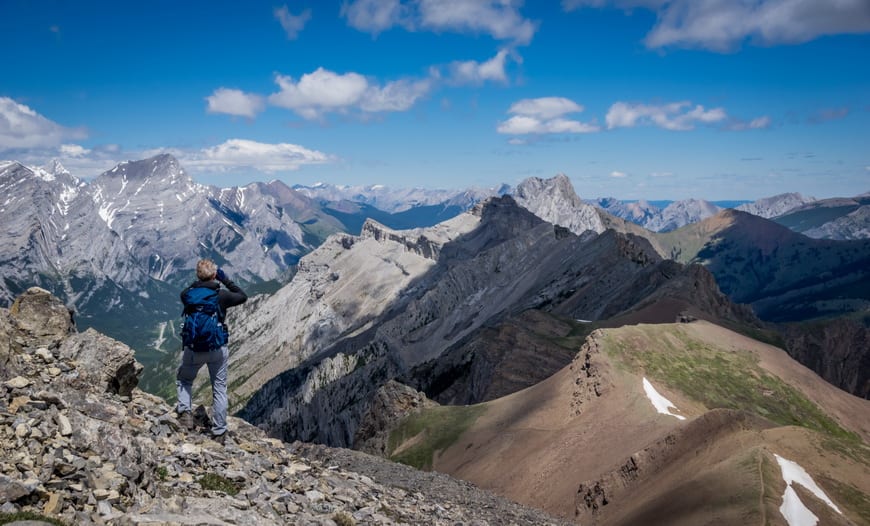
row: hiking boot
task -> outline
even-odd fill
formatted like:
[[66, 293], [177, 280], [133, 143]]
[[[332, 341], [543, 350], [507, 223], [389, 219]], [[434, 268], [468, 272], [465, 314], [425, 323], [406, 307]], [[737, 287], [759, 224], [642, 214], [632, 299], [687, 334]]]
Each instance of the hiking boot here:
[[206, 409], [203, 405], [199, 405], [194, 409], [193, 414], [193, 419], [195, 424], [202, 429], [210, 429], [213, 427], [213, 423]]
[[191, 411], [186, 411], [180, 414], [179, 413], [177, 420], [182, 429], [189, 431], [193, 430], [195, 426], [193, 418]]
[[219, 435], [213, 435], [211, 436], [212, 440], [216, 442], [221, 445], [225, 445], [227, 438], [229, 434], [229, 430]]

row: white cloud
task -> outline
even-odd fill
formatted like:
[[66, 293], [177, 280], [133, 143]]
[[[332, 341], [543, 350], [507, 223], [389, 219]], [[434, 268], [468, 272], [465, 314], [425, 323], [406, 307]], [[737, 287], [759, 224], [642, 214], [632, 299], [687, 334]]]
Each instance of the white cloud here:
[[720, 52], [727, 52], [739, 47], [746, 39], [764, 45], [796, 44], [809, 41], [824, 35], [870, 33], [870, 3], [865, 0], [814, 1], [810, 0], [754, 0], [750, 1], [700, 0], [563, 0], [563, 6], [567, 11], [583, 7], [616, 7], [626, 9], [638, 7], [657, 11], [657, 22], [645, 39], [646, 46], [653, 48], [672, 46], [703, 48]]
[[91, 150], [76, 144], [62, 144], [59, 149], [60, 152], [63, 157], [81, 158], [91, 153]]
[[523, 3], [519, 0], [419, 0], [419, 8], [421, 20], [424, 27], [438, 31], [450, 30], [460, 32], [481, 32], [486, 33], [499, 40], [510, 40], [520, 44], [526, 44], [531, 41], [537, 28], [537, 24], [521, 16], [517, 8]]
[[292, 15], [286, 5], [274, 10], [274, 15], [281, 25], [287, 35], [288, 39], [293, 40], [297, 39], [299, 32], [301, 32], [305, 25], [311, 18], [311, 9], [306, 9], [298, 15]]
[[580, 133], [590, 133], [600, 131], [597, 126], [572, 120], [559, 118], [543, 121], [533, 117], [517, 115], [499, 124], [497, 128], [498, 133], [515, 135], [532, 134]]
[[583, 111], [583, 107], [569, 99], [558, 97], [546, 97], [534, 99], [523, 99], [513, 104], [508, 111], [514, 115], [505, 121], [500, 123], [497, 128], [498, 133], [513, 135], [538, 134], [576, 133], [590, 133], [600, 131], [599, 127], [595, 124], [564, 118], [564, 115]]
[[396, 25], [411, 29], [411, 22], [409, 18], [409, 8], [401, 4], [400, 0], [357, 0], [343, 3], [339, 14], [347, 19], [349, 25], [358, 30], [371, 33], [376, 35]]
[[652, 177], [670, 177], [674, 175], [672, 172], [653, 172], [649, 174]]
[[176, 156], [184, 167], [193, 172], [220, 172], [238, 169], [252, 169], [264, 172], [276, 172], [296, 170], [304, 165], [327, 163], [333, 161], [329, 155], [294, 144], [284, 143], [270, 144], [241, 139], [230, 139], [219, 145], [194, 151], [174, 150], [163, 150]]
[[368, 82], [365, 77], [356, 73], [337, 74], [321, 67], [311, 73], [303, 75], [297, 83], [289, 76], [278, 75], [275, 82], [280, 86], [280, 91], [269, 96], [269, 102], [274, 105], [293, 110], [307, 119], [314, 119], [329, 111], [342, 111], [359, 103], [368, 87]]
[[256, 114], [264, 110], [265, 104], [263, 97], [255, 94], [248, 94], [236, 89], [217, 88], [214, 93], [206, 98], [208, 104], [207, 111], [210, 113], [222, 113], [232, 115], [254, 118]]
[[507, 82], [507, 75], [505, 69], [507, 58], [510, 53], [507, 49], [502, 49], [492, 58], [482, 63], [475, 61], [459, 61], [453, 62], [450, 66], [452, 81], [457, 84], [481, 84], [486, 81]]
[[686, 108], [691, 106], [691, 102], [684, 101], [659, 105], [634, 104], [622, 102], [613, 103], [606, 116], [606, 121], [608, 129], [652, 124], [665, 129], [679, 131], [692, 130], [698, 122], [708, 124], [719, 122], [727, 118], [725, 111], [721, 108], [705, 109], [702, 105], [697, 105], [688, 110]]
[[87, 135], [83, 128], [68, 128], [60, 125], [39, 114], [28, 106], [18, 103], [7, 97], [0, 97], [0, 150], [9, 149], [50, 148], [56, 147], [66, 140], [73, 139], [84, 139]]
[[523, 99], [514, 103], [508, 111], [515, 114], [533, 116], [543, 119], [550, 119], [570, 113], [575, 113], [584, 111], [584, 107], [567, 98], [559, 97], [544, 97], [533, 99]]
[[432, 83], [429, 79], [415, 80], [405, 80], [388, 82], [384, 87], [370, 86], [364, 93], [359, 105], [362, 110], [368, 112], [397, 111], [405, 111], [412, 107], [417, 100], [426, 95], [430, 91]]
[[628, 176], [625, 172], [617, 171], [613, 171], [610, 173], [610, 177], [615, 178], [624, 178]]
[[768, 116], [763, 116], [753, 119], [749, 124], [749, 128], [754, 129], [759, 129], [768, 128], [771, 123], [771, 118]]
[[747, 122], [739, 119], [734, 119], [726, 128], [733, 131], [738, 131], [769, 128], [772, 122], [771, 118], [765, 115], [753, 119]]
[[654, 9], [666, 4], [672, 0], [562, 0], [562, 6], [565, 11], [570, 11], [586, 7], [600, 8], [605, 7], [616, 7], [622, 9], [629, 10], [640, 7], [643, 8]]
[[279, 92], [270, 95], [268, 99], [271, 104], [291, 110], [306, 119], [318, 119], [328, 112], [336, 112], [345, 113], [355, 108], [366, 112], [403, 111], [407, 110], [420, 98], [426, 95], [432, 87], [432, 81], [428, 79], [410, 80], [406, 79], [390, 82], [382, 86], [372, 84], [363, 76], [357, 73], [338, 74], [321, 67], [311, 73], [303, 75], [298, 82], [287, 76], [277, 75], [276, 82], [280, 88]]
[[410, 31], [428, 30], [437, 31], [449, 31], [461, 33], [485, 33], [498, 40], [507, 40], [519, 44], [529, 44], [537, 29], [537, 24], [520, 15], [518, 8], [523, 4], [520, 0], [414, 0], [403, 2], [399, 0], [354, 0], [343, 3], [340, 14], [347, 19], [349, 25], [359, 30], [377, 34], [398, 25]]

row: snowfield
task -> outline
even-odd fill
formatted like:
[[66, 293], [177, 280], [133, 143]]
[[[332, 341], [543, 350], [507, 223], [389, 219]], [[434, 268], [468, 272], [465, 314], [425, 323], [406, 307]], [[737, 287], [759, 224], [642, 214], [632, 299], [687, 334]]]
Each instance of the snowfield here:
[[644, 391], [654, 407], [659, 413], [672, 416], [681, 420], [685, 420], [685, 416], [678, 415], [671, 412], [668, 408], [673, 408], [678, 411], [679, 411], [673, 403], [658, 393], [649, 381], [644, 376], [643, 383]]
[[802, 502], [792, 486], [793, 483], [797, 483], [804, 487], [838, 513], [843, 514], [840, 510], [799, 464], [774, 454], [781, 468], [783, 478], [787, 485], [783, 498], [783, 503], [779, 509], [790, 526], [815, 526], [819, 520]]

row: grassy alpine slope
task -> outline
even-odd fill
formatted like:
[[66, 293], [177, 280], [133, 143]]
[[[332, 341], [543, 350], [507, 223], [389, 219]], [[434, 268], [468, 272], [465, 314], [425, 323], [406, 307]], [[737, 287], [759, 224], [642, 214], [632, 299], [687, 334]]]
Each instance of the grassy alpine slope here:
[[[570, 365], [536, 386], [478, 406], [434, 408], [405, 420], [392, 435], [393, 458], [452, 474], [511, 498], [587, 524], [625, 524], [641, 521], [667, 520], [669, 524], [694, 524], [711, 522], [786, 524], [779, 509], [786, 486], [774, 455], [798, 462], [843, 512], [840, 516], [798, 484], [796, 491], [806, 506], [826, 524], [870, 524], [870, 447], [870, 403], [835, 388], [793, 360], [783, 351], [705, 321], [688, 324], [638, 325], [595, 331]], [[656, 411], [641, 384], [646, 378], [686, 421]]]

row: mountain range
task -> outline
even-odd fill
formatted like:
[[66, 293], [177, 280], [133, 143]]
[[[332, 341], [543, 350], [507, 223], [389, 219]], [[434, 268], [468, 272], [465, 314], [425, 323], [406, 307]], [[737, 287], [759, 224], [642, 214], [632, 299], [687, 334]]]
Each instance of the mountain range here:
[[[37, 284], [59, 295], [83, 324], [132, 339], [151, 376], [144, 385], [154, 392], [169, 393], [177, 360], [177, 292], [190, 278], [197, 258], [212, 257], [256, 296], [231, 311], [230, 401], [237, 414], [277, 438], [359, 449], [421, 468], [441, 470], [568, 520], [605, 524], [665, 521], [677, 524], [789, 521], [778, 503], [786, 499], [828, 524], [870, 522], [867, 449], [870, 384], [870, 246], [859, 225], [866, 197], [817, 201], [790, 193], [725, 211], [698, 199], [657, 205], [581, 200], [567, 177], [529, 178], [515, 187], [459, 193], [392, 192], [382, 187], [290, 187], [276, 181], [225, 189], [197, 185], [170, 155], [121, 164], [89, 182], [78, 180], [56, 163], [38, 169], [11, 162], [0, 164], [1, 216], [8, 241], [0, 251], [6, 300]], [[850, 229], [852, 240], [813, 239], [799, 232], [836, 226]], [[199, 378], [197, 397], [208, 398], [207, 379]]]

